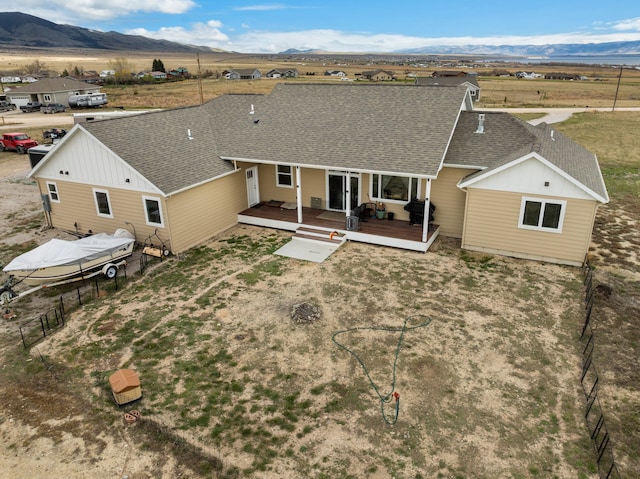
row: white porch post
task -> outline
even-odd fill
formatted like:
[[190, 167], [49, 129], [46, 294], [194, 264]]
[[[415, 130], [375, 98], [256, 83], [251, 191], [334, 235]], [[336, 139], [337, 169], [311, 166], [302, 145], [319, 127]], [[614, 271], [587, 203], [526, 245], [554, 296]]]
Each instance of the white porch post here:
[[425, 197], [423, 229], [422, 234], [422, 242], [426, 242], [428, 237], [429, 221], [430, 202], [431, 190], [431, 179], [427, 179], [426, 192]]
[[296, 191], [297, 209], [298, 223], [303, 223], [302, 205], [301, 184], [301, 168], [298, 166], [296, 166]]
[[346, 217], [350, 216], [351, 208], [352, 210], [351, 203], [351, 197], [350, 193], [351, 181], [351, 176], [350, 172], [347, 172], [345, 178], [345, 201], [346, 199], [345, 206], [345, 215]]

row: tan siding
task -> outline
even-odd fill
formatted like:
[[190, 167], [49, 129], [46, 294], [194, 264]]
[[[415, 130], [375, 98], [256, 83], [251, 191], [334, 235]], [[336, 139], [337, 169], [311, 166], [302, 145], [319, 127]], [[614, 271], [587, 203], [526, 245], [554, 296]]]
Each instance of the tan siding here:
[[581, 264], [588, 249], [596, 207], [596, 201], [572, 199], [567, 200], [566, 210], [562, 233], [555, 233], [529, 230], [518, 228], [522, 194], [469, 188], [465, 230], [462, 242], [462, 248], [493, 252], [513, 256], [572, 264]]
[[[127, 221], [135, 225], [136, 239], [141, 242], [156, 229], [145, 225], [145, 216], [141, 193], [132, 191], [113, 188], [100, 188], [108, 191], [113, 218], [105, 218], [97, 215], [92, 186], [83, 184], [55, 181], [60, 199], [60, 203], [51, 202], [51, 218], [52, 226], [59, 229], [71, 231], [77, 231], [83, 234], [88, 234], [90, 229], [93, 233], [102, 232], [112, 233], [119, 228], [125, 228], [132, 232], [133, 228], [124, 222]], [[164, 240], [169, 240], [169, 233], [167, 228], [158, 228], [158, 235]], [[41, 191], [46, 191], [46, 180], [38, 180]], [[165, 224], [167, 220], [166, 208], [163, 204], [163, 212]], [[162, 198], [158, 198], [162, 203]]]
[[434, 215], [434, 222], [440, 226], [440, 234], [459, 238], [462, 237], [465, 207], [466, 193], [456, 186], [460, 179], [470, 174], [470, 170], [455, 168], [448, 168], [444, 167], [440, 172], [437, 179], [432, 182], [431, 191], [431, 197], [436, 209]]
[[317, 197], [322, 199], [322, 208], [326, 209], [327, 205], [326, 196], [326, 171], [317, 169], [303, 169], [301, 177], [302, 189], [302, 196], [303, 206], [310, 207], [311, 205], [311, 197]]
[[172, 235], [171, 244], [173, 252], [180, 252], [196, 245], [237, 224], [237, 214], [247, 208], [246, 183], [244, 169], [234, 173], [171, 197], [166, 200]]
[[[296, 188], [290, 188], [278, 187], [276, 184], [275, 165], [261, 164], [258, 167], [258, 173], [260, 196], [260, 201], [268, 201], [272, 200], [288, 202], [296, 202]], [[292, 168], [293, 182], [294, 186], [296, 181], [295, 174], [295, 169]]]

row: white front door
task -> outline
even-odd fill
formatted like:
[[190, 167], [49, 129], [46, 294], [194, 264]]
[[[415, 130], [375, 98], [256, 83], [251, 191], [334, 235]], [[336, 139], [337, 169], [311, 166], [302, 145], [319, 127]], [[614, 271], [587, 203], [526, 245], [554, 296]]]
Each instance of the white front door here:
[[260, 199], [258, 184], [258, 170], [256, 166], [246, 169], [246, 182], [247, 188], [248, 206], [251, 207], [259, 203]]

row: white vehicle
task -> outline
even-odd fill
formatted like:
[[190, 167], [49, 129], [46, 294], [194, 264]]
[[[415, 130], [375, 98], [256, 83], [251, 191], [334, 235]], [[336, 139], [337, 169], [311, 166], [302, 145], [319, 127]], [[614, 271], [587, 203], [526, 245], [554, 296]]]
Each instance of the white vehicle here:
[[71, 95], [68, 100], [69, 106], [72, 108], [97, 107], [108, 104], [107, 95], [104, 93], [92, 93], [90, 94], [83, 94]]

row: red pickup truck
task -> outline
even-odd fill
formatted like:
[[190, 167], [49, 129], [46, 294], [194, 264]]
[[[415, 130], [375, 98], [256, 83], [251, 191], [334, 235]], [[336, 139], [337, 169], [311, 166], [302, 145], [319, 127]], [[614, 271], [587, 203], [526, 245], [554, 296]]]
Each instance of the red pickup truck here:
[[18, 132], [12, 133], [4, 133], [0, 139], [0, 151], [9, 150], [13, 150], [21, 154], [25, 154], [29, 148], [36, 147], [39, 143], [30, 138], [27, 134]]

